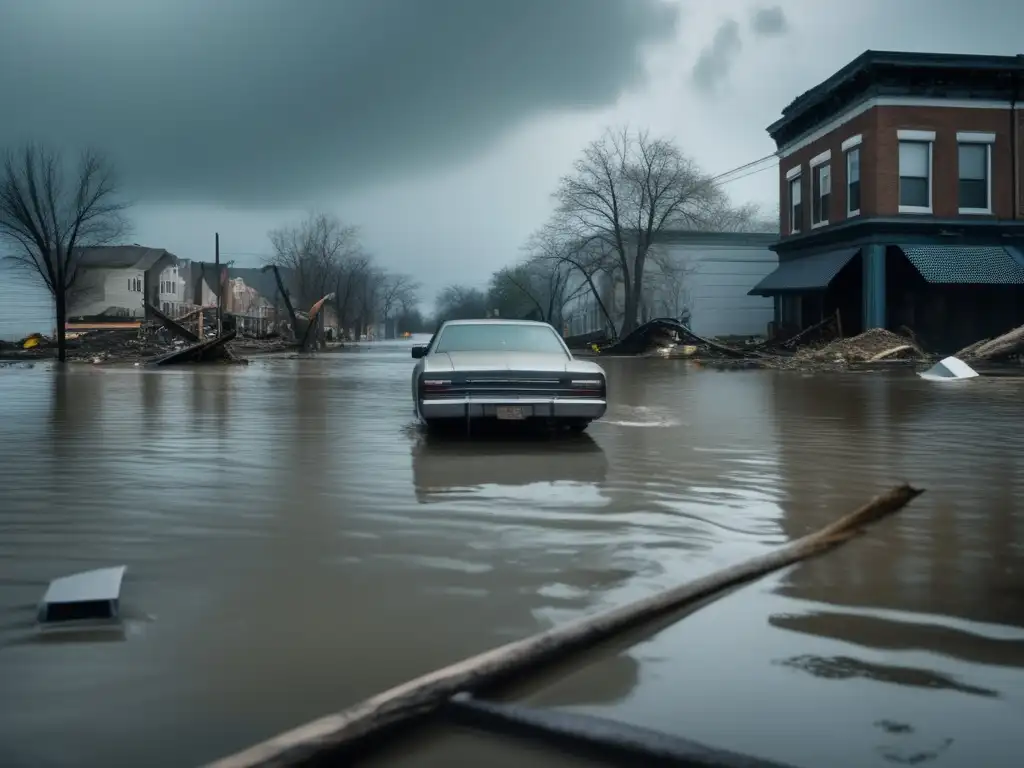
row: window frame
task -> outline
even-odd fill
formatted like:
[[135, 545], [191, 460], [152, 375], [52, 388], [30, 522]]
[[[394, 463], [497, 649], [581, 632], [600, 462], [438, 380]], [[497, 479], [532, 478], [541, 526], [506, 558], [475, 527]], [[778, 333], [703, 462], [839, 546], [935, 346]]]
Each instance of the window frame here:
[[[958, 172], [957, 179], [958, 213], [966, 215], [993, 215], [993, 190], [992, 175], [993, 169], [992, 152], [996, 137], [995, 133], [985, 132], [957, 132]], [[959, 147], [966, 144], [975, 146], [982, 145], [986, 148], [986, 192], [987, 207], [983, 209], [979, 208], [966, 208], [960, 206], [959, 193], [959, 182], [961, 181], [959, 163]]]
[[[924, 206], [903, 205], [898, 203], [898, 213], [923, 214], [932, 214], [934, 207], [934, 155], [935, 131], [930, 131], [901, 129], [897, 131], [897, 172], [898, 184], [902, 184], [902, 176], [899, 169], [902, 144], [924, 144], [927, 148], [928, 170], [927, 182], [928, 198], [928, 204]], [[898, 186], [897, 193], [899, 202], [902, 187]]]
[[[787, 190], [787, 218], [789, 227], [788, 231], [790, 235], [798, 234], [802, 231], [803, 215], [802, 172], [801, 166], [796, 166], [787, 172], [786, 176]], [[795, 204], [793, 198], [793, 191], [795, 187], [800, 193], [800, 202]], [[794, 205], [801, 205], [799, 220], [794, 215]]]
[[[841, 146], [844, 158], [845, 178], [845, 201], [846, 217], [850, 218], [860, 215], [861, 211], [863, 187], [860, 167], [862, 134], [857, 134], [846, 139]], [[851, 160], [855, 152], [858, 160], [858, 177], [856, 182], [858, 186], [858, 208], [851, 208], [851, 196], [850, 192], [852, 184], [851, 177]]]
[[[811, 211], [810, 220], [812, 229], [827, 226], [830, 222], [830, 211], [823, 206], [820, 176], [823, 168], [828, 168], [829, 188], [829, 206], [831, 206], [832, 185], [831, 158], [831, 150], [826, 150], [810, 160], [809, 164], [811, 173]], [[818, 214], [817, 221], [814, 215]]]

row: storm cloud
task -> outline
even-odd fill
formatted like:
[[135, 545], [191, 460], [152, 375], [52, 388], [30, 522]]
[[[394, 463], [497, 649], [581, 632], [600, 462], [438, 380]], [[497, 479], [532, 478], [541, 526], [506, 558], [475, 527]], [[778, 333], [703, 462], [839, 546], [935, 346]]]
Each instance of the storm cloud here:
[[692, 70], [691, 77], [694, 84], [701, 92], [714, 93], [722, 82], [726, 81], [736, 58], [743, 49], [739, 25], [734, 19], [725, 19], [718, 27], [709, 45], [702, 49]]
[[242, 206], [302, 203], [324, 192], [346, 193], [365, 184], [469, 162], [519, 125], [546, 112], [600, 108], [614, 103], [622, 92], [643, 82], [642, 54], [646, 44], [672, 39], [679, 9], [660, 0], [423, 0], [91, 0], [87, 2], [0, 0], [0, 105], [0, 146], [34, 138], [64, 147], [99, 146], [113, 156], [131, 192], [148, 201], [216, 202]]
[[753, 13], [751, 19], [751, 26], [756, 36], [763, 37], [775, 37], [783, 35], [788, 31], [788, 21], [781, 6], [759, 7]]

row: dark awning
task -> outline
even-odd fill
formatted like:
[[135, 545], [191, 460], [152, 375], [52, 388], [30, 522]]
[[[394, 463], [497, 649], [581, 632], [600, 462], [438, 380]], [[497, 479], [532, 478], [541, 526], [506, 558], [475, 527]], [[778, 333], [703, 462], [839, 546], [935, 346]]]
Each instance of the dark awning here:
[[848, 248], [798, 258], [780, 263], [778, 267], [747, 293], [749, 295], [770, 296], [780, 293], [825, 290], [842, 268], [848, 264], [860, 250], [859, 248]]
[[1007, 246], [913, 245], [900, 245], [900, 250], [927, 282], [937, 284], [1024, 284], [1024, 259]]

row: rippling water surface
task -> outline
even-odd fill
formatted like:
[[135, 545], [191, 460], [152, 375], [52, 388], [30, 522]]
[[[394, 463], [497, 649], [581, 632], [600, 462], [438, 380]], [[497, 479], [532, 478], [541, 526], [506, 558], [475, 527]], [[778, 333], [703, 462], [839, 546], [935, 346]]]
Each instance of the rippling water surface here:
[[[396, 342], [310, 359], [266, 358], [243, 369], [0, 369], [0, 764], [6, 768], [61, 766], [183, 766], [199, 764], [467, 655], [733, 563], [818, 527], [904, 478], [928, 491], [907, 510], [844, 549], [744, 588], [668, 626], [663, 625], [512, 692], [520, 701], [610, 717], [808, 768], [928, 764], [963, 767], [1019, 766], [1024, 743], [1024, 435], [1024, 383], [1003, 378], [940, 385], [901, 375], [804, 376], [778, 372], [708, 372], [679, 361], [607, 359], [613, 399], [608, 416], [580, 440], [427, 440], [411, 418], [408, 346]], [[129, 567], [124, 589], [125, 634], [111, 642], [41, 642], [33, 625], [35, 605], [52, 577], [122, 562]], [[373, 762], [393, 766], [502, 765], [565, 768], [583, 764], [524, 743], [453, 730], [418, 738]]]

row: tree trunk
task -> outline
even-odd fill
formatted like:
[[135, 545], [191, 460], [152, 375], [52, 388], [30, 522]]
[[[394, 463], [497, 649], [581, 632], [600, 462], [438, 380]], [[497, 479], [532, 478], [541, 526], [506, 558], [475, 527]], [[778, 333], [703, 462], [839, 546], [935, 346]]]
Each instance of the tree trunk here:
[[620, 338], [624, 338], [636, 328], [637, 308], [635, 301], [635, 295], [631, 285], [624, 285], [624, 315], [620, 334]]
[[62, 363], [66, 362], [67, 357], [66, 336], [67, 306], [67, 291], [58, 288], [55, 295], [55, 306], [56, 338], [58, 353], [58, 361]]

